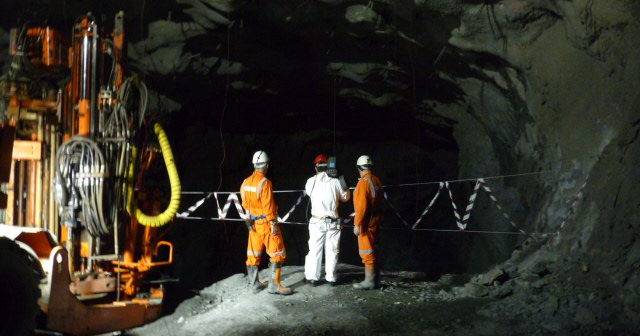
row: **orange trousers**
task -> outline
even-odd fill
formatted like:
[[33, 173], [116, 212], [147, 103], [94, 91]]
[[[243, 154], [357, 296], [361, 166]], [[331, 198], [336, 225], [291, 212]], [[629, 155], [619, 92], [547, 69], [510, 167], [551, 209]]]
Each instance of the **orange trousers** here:
[[253, 230], [249, 231], [247, 250], [247, 255], [246, 266], [259, 266], [263, 252], [266, 246], [266, 251], [270, 258], [270, 263], [284, 263], [286, 260], [286, 252], [281, 228], [279, 233], [275, 235], [271, 235], [271, 228], [267, 221], [259, 224], [255, 224]]
[[364, 265], [374, 266], [376, 261], [375, 252], [375, 247], [379, 226], [379, 221], [371, 221], [371, 223], [361, 228], [361, 232], [358, 236], [358, 242], [359, 254], [361, 258]]

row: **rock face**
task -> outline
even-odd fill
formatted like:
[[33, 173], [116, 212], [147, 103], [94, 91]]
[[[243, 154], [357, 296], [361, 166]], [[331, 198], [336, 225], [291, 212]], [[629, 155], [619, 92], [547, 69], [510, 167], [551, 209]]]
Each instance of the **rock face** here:
[[[596, 1], [501, 1], [495, 4], [465, 6], [460, 27], [453, 31], [449, 43], [467, 52], [482, 53], [490, 64], [477, 64], [481, 78], [452, 78], [467, 91], [467, 102], [474, 108], [468, 109], [485, 127], [502, 170], [546, 170], [551, 172], [528, 182], [520, 180], [511, 183], [528, 212], [527, 222], [531, 231], [559, 233], [538, 247], [517, 252], [506, 264], [519, 269], [512, 285], [539, 293], [539, 298], [552, 298], [550, 304], [544, 299], [532, 306], [542, 308], [542, 314], [566, 321], [566, 314], [575, 313], [572, 325], [554, 324], [549, 328], [562, 330], [597, 324], [605, 328], [610, 327], [612, 314], [621, 320], [615, 322], [637, 325], [637, 309], [626, 297], [634, 297], [638, 285], [637, 268], [640, 261], [636, 255], [638, 240], [637, 211], [638, 199], [632, 192], [638, 188], [635, 170], [639, 125], [637, 79], [639, 49], [631, 46], [638, 44], [638, 5], [623, 1], [602, 2]], [[510, 317], [517, 313], [514, 306], [504, 305], [495, 308]], [[528, 271], [532, 267], [543, 267], [544, 273]], [[524, 297], [516, 295], [512, 302], [520, 303]], [[571, 298], [558, 298], [558, 292]]]
[[[545, 332], [568, 334], [619, 332], [640, 325], [640, 246], [639, 207], [640, 110], [640, 2], [628, 0], [466, 0], [251, 2], [227, 0], [165, 0], [146, 10], [146, 18], [131, 24], [146, 27], [128, 46], [131, 63], [159, 93], [181, 104], [182, 110], [172, 116], [179, 162], [189, 162], [184, 184], [200, 189], [236, 188], [245, 173], [251, 152], [262, 146], [280, 163], [272, 173], [277, 186], [299, 187], [311, 170], [300, 168], [319, 151], [334, 152], [346, 168], [363, 151], [376, 156], [384, 182], [391, 183], [542, 172], [538, 174], [487, 181], [498, 201], [522, 231], [549, 234], [527, 239], [498, 235], [473, 236], [389, 234], [387, 267], [414, 268], [428, 272], [452, 271], [484, 273], [448, 295], [503, 298], [483, 311], [490, 316], [513, 319], [523, 332], [542, 322]], [[497, 231], [516, 231], [485, 194], [480, 194], [469, 228]], [[427, 201], [429, 191], [397, 192], [392, 197], [402, 213], [417, 215]], [[426, 225], [452, 228], [451, 210], [444, 201]], [[216, 241], [227, 249], [242, 249], [242, 232], [232, 232], [231, 241]], [[305, 231], [291, 231], [299, 256], [304, 255]], [[193, 231], [179, 228], [186, 246], [193, 232], [213, 233], [203, 224]], [[456, 195], [467, 195], [473, 184], [454, 185]], [[6, 48], [3, 33], [0, 28], [0, 48]], [[206, 272], [215, 272], [217, 265], [212, 261]], [[344, 170], [354, 182], [355, 172]]]

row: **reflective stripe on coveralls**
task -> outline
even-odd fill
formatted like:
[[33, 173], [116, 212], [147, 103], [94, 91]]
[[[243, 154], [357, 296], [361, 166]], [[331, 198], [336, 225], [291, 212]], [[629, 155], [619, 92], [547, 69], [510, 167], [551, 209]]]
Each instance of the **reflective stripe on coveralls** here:
[[380, 209], [382, 200], [379, 193], [375, 191], [382, 186], [380, 179], [367, 170], [357, 183], [353, 197], [355, 214], [354, 223], [359, 229], [358, 241], [359, 253], [362, 259], [363, 264], [372, 266], [375, 265], [375, 244], [382, 216]]
[[246, 266], [258, 266], [261, 260], [261, 256], [265, 247], [272, 263], [283, 263], [286, 259], [286, 252], [281, 230], [275, 235], [271, 234], [271, 228], [269, 223], [277, 219], [277, 206], [274, 199], [271, 181], [267, 179], [263, 173], [256, 170], [252, 175], [245, 179], [240, 189], [243, 208], [255, 218], [259, 218], [255, 221], [253, 229], [249, 231], [247, 246], [247, 255]]
[[256, 225], [254, 229], [249, 232], [246, 266], [259, 266], [264, 249], [266, 246], [266, 253], [269, 255], [271, 263], [282, 263], [286, 261], [286, 251], [283, 238], [281, 233], [272, 236], [270, 225], [264, 224], [266, 225]]

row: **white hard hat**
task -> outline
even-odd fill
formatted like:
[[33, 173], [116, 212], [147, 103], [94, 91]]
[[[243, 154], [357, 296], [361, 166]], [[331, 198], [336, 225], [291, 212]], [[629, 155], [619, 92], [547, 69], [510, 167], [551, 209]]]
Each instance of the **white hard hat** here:
[[373, 166], [373, 162], [370, 157], [366, 155], [361, 155], [357, 160], [356, 165], [358, 166], [362, 166], [369, 167]]
[[258, 151], [254, 153], [252, 161], [254, 167], [259, 168], [263, 167], [269, 162], [269, 158], [266, 152], [262, 151]]

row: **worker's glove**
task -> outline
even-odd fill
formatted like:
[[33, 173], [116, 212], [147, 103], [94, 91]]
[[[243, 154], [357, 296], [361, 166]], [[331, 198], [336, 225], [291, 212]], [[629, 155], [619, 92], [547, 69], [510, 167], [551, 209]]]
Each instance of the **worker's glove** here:
[[347, 190], [347, 185], [343, 175], [342, 174], [339, 178], [340, 185], [342, 189], [343, 190]]
[[358, 225], [354, 225], [353, 232], [355, 236], [359, 236], [360, 234], [360, 227]]
[[248, 230], [250, 231], [254, 230], [254, 225], [255, 221], [250, 219], [245, 219], [244, 222]]
[[271, 235], [278, 235], [280, 233], [280, 229], [278, 224], [277, 221], [274, 220], [270, 222], [271, 231]]

